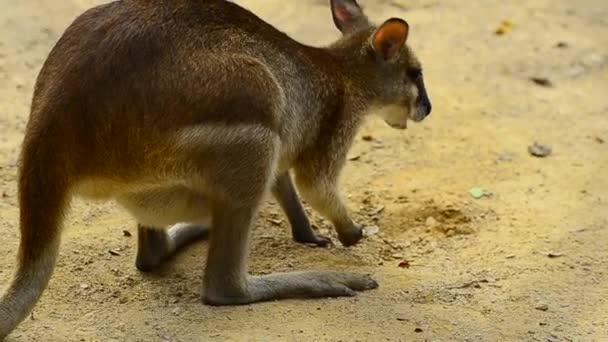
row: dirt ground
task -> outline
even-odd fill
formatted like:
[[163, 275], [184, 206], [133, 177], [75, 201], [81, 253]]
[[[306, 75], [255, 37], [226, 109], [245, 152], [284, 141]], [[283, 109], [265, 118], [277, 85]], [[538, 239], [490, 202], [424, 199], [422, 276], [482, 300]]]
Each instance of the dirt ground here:
[[[66, 227], [59, 264], [45, 294], [30, 317], [9, 337], [8, 341], [260, 341], [279, 340], [302, 341], [608, 341], [608, 49], [608, 3], [604, 0], [515, 0], [509, 1], [487, 0], [367, 0], [369, 16], [377, 21], [393, 16], [404, 16], [411, 24], [410, 43], [425, 66], [426, 83], [435, 109], [427, 121], [397, 132], [373, 117], [362, 129], [344, 173], [342, 188], [357, 220], [367, 225], [377, 224], [381, 231], [353, 248], [316, 249], [292, 243], [283, 214], [272, 202], [262, 209], [254, 235], [250, 264], [253, 273], [311, 269], [333, 269], [372, 273], [381, 284], [379, 289], [348, 299], [293, 300], [238, 307], [208, 307], [199, 301], [206, 242], [190, 247], [155, 275], [142, 275], [133, 266], [136, 238], [125, 236], [124, 230], [135, 234], [133, 219], [112, 203], [75, 202]], [[34, 79], [48, 52], [73, 18], [98, 0], [2, 0], [0, 19], [0, 288], [7, 284], [14, 266], [18, 240], [16, 178], [16, 160], [28, 112]], [[242, 0], [243, 4], [299, 40], [320, 46], [337, 37], [325, 0]], [[547, 158], [532, 158], [527, 149], [534, 141], [552, 146], [553, 153]], [[312, 219], [321, 232], [336, 237], [329, 225], [313, 212]], [[487, 194], [476, 200], [469, 191], [478, 186]]]

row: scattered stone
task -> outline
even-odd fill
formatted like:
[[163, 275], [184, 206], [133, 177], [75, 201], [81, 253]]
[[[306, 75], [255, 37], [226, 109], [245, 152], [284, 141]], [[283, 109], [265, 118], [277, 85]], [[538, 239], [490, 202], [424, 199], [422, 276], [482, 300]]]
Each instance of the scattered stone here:
[[383, 142], [379, 140], [375, 140], [372, 144], [373, 148], [378, 149], [383, 149], [385, 146]]
[[80, 284], [80, 288], [84, 290], [88, 289], [91, 287], [87, 284], [85, 283], [81, 283], [83, 284]]
[[418, 333], [422, 333], [423, 331], [423, 329], [419, 327], [418, 327], [414, 329], [414, 332]]
[[362, 139], [363, 141], [367, 141], [369, 142], [374, 140], [373, 136], [369, 135], [364, 135], [363, 137], [362, 135]]
[[469, 192], [472, 197], [476, 199], [480, 199], [483, 197], [488, 197], [492, 194], [482, 188], [478, 187], [474, 187], [470, 189]]
[[363, 228], [363, 235], [367, 237], [372, 236], [378, 234], [380, 229], [379, 228], [377, 225], [372, 225], [374, 226], [370, 226]]
[[529, 79], [537, 85], [544, 87], [553, 87], [554, 85], [552, 81], [550, 79], [541, 77], [532, 77]]
[[500, 153], [498, 156], [498, 160], [502, 162], [509, 162], [513, 160], [513, 156], [511, 153], [505, 152], [504, 153]]
[[173, 315], [177, 315], [176, 316], [180, 315], [182, 311], [181, 308], [176, 308], [172, 310]]
[[596, 136], [595, 139], [596, 142], [600, 144], [604, 144], [605, 142], [606, 141], [602, 138], [598, 136]]
[[351, 161], [355, 161], [360, 160], [361, 156], [361, 154], [355, 154], [353, 155], [348, 157], [348, 160]]
[[409, 320], [405, 317], [397, 317], [397, 319], [396, 317], [397, 321], [401, 321], [402, 322], [407, 321]]
[[563, 256], [563, 254], [558, 252], [550, 252], [546, 255], [550, 258], [558, 258]]
[[274, 219], [270, 218], [268, 219], [267, 220], [267, 221], [277, 226], [280, 226], [282, 224], [283, 220], [279, 219]]
[[548, 311], [549, 308], [547, 304], [543, 303], [538, 305], [534, 308], [537, 310], [542, 311]]
[[431, 227], [432, 227], [436, 226], [438, 222], [437, 221], [434, 217], [430, 216], [428, 216], [425, 222], [426, 226]]
[[132, 233], [131, 232], [127, 230], [123, 230], [123, 236], [127, 237], [131, 237], [132, 235]]
[[566, 42], [561, 41], [557, 43], [556, 46], [558, 48], [564, 49], [569, 47], [569, 44]]
[[384, 205], [380, 205], [378, 206], [373, 210], [371, 214], [373, 215], [377, 215], [381, 213], [385, 210], [385, 206]]
[[515, 255], [513, 254], [509, 254], [511, 255], [508, 255], [504, 258], [508, 259], [512, 259], [515, 258]]
[[514, 27], [513, 23], [507, 20], [503, 21], [502, 21], [498, 28], [495, 30], [495, 34], [498, 35], [504, 35], [511, 32], [512, 31]]
[[116, 256], [121, 256], [121, 254], [118, 250], [114, 250], [112, 249], [108, 251], [111, 255]]
[[552, 154], [552, 150], [550, 146], [538, 143], [539, 142], [534, 142], [534, 144], [529, 146], [528, 145], [528, 150], [529, 154], [535, 157], [542, 158], [548, 157], [548, 156]]
[[6, 192], [2, 192], [2, 198], [8, 198], [9, 196]]
[[404, 255], [401, 253], [394, 253], [390, 256], [394, 259], [400, 259], [404, 258]]
[[403, 260], [405, 261], [400, 262], [398, 266], [398, 267], [403, 268], [409, 268], [411, 267], [411, 263], [407, 260]]

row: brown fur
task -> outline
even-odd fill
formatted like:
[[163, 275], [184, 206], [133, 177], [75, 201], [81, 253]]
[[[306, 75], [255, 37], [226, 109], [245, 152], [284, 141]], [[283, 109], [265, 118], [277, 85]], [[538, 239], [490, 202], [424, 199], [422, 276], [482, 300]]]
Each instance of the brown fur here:
[[298, 188], [307, 201], [335, 224], [341, 242], [346, 246], [357, 243], [362, 236], [360, 226], [354, 223], [340, 198], [336, 184], [348, 150], [360, 124], [371, 108], [400, 108], [385, 118], [390, 125], [404, 129], [407, 119], [419, 121], [431, 112], [418, 61], [405, 43], [408, 30], [395, 20], [378, 28], [369, 23], [354, 0], [331, 0], [334, 20], [345, 36], [327, 48], [313, 48], [296, 42], [241, 7], [223, 0], [123, 0], [96, 7], [79, 16], [53, 48], [38, 77], [22, 151], [19, 182], [21, 241], [15, 278], [0, 301], [0, 339], [10, 333], [36, 303], [51, 276], [58, 250], [62, 217], [73, 195], [117, 200], [134, 215], [140, 224], [139, 268], [149, 270], [186, 242], [204, 234], [202, 226], [175, 227], [163, 232], [165, 226], [184, 221], [212, 227], [203, 298], [210, 305], [239, 304], [283, 298], [341, 296], [376, 287], [375, 281], [363, 275], [328, 272], [302, 272], [253, 277], [247, 274], [246, 264], [249, 230], [259, 205], [267, 193], [272, 192], [290, 217], [296, 240], [324, 244], [329, 241], [313, 234], [290, 181], [289, 170], [294, 170]]

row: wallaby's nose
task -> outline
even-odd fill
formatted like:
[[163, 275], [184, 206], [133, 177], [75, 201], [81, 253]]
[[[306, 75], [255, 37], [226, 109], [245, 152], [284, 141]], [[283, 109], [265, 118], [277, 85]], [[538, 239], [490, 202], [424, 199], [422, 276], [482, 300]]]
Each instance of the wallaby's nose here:
[[429, 102], [427, 106], [426, 115], [427, 116], [431, 114], [432, 110], [432, 104]]
[[420, 111], [424, 114], [424, 118], [425, 117], [431, 114], [432, 108], [432, 103], [431, 105], [430, 101], [424, 101], [424, 102], [420, 104]]
[[419, 110], [424, 116], [425, 117], [431, 114], [432, 108], [431, 102], [428, 95], [423, 82], [421, 78], [418, 85], [419, 94], [418, 101]]

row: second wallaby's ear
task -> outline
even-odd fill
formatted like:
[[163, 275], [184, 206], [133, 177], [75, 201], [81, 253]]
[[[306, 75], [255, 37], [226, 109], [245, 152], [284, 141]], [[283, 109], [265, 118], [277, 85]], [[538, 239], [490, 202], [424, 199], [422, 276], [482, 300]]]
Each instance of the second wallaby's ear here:
[[355, 0], [331, 0], [331, 8], [334, 22], [337, 28], [344, 34], [352, 30], [362, 23], [367, 23], [367, 19], [362, 10]]
[[409, 27], [408, 23], [401, 19], [395, 18], [391, 18], [378, 27], [378, 28], [374, 33], [371, 39], [372, 49], [386, 60], [389, 60], [397, 56], [407, 41], [409, 31]]

